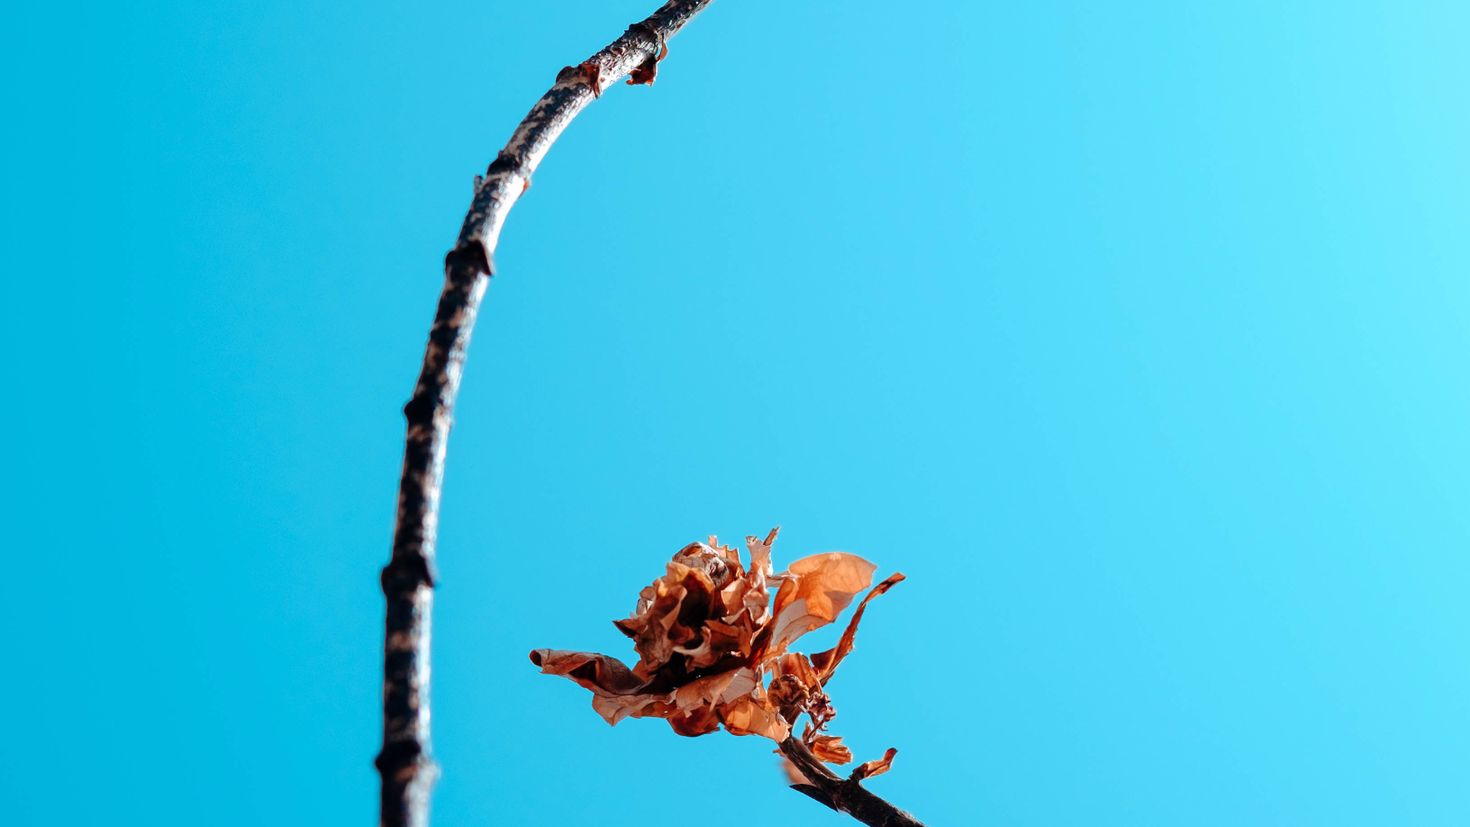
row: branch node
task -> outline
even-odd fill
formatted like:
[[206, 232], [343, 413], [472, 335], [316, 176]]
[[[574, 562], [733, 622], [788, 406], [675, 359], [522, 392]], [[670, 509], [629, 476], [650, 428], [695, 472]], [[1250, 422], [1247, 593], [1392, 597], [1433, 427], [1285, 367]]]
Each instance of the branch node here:
[[469, 241], [462, 240], [446, 255], [445, 266], [447, 275], [452, 278], [468, 275], [472, 278], [481, 274], [493, 277], [494, 269], [485, 246], [477, 240]]
[[403, 407], [402, 411], [409, 425], [425, 424], [430, 421], [435, 407], [432, 399], [428, 395], [415, 394]]
[[410, 554], [395, 557], [381, 570], [380, 581], [384, 595], [392, 595], [411, 591], [422, 585], [432, 588], [436, 585], [436, 573], [431, 563], [421, 554]]
[[424, 752], [422, 747], [417, 740], [400, 740], [385, 744], [374, 760], [375, 767], [381, 771], [395, 772], [406, 766], [411, 766], [418, 761]]
[[595, 99], [600, 96], [602, 91], [601, 79], [602, 67], [596, 60], [589, 60], [577, 65], [576, 70], [580, 76], [590, 87]]
[[652, 52], [631, 72], [626, 85], [653, 85], [657, 75], [658, 65], [668, 54], [667, 42], [663, 34], [656, 28], [645, 22], [633, 23], [629, 28], [629, 32], [640, 31], [647, 33], [653, 40], [654, 46]]
[[498, 152], [495, 160], [491, 162], [487, 169], [486, 177], [492, 177], [500, 174], [512, 172], [518, 167], [518, 161], [515, 155], [503, 149]]
[[[403, 410], [409, 421], [392, 554], [380, 577], [387, 600], [384, 646], [383, 747], [375, 762], [381, 774], [380, 827], [427, 827], [430, 790], [439, 770], [429, 753], [428, 625], [433, 585], [438, 581], [432, 559], [446, 442], [465, 352], [485, 285], [481, 280], [494, 275], [493, 254], [500, 223], [515, 201], [509, 176], [519, 175], [524, 193], [543, 153], [587, 101], [578, 85], [586, 82], [594, 96], [601, 96], [604, 72], [614, 66], [609, 57], [617, 54], [620, 68], [649, 46], [641, 39], [615, 40], [594, 58], [559, 71], [556, 84], [522, 120], [512, 140], [517, 153], [501, 150], [484, 175], [474, 178], [475, 192], [457, 244], [445, 257], [445, 280], [416, 391]], [[667, 0], [639, 29], [652, 32], [656, 54], [661, 58], [664, 39], [680, 29], [712, 0]]]

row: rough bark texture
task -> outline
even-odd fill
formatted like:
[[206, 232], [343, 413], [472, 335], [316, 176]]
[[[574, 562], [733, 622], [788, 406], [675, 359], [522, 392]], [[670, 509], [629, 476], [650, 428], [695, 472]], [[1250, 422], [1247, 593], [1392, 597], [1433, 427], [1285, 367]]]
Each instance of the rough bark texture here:
[[[446, 448], [465, 357], [478, 309], [493, 271], [493, 255], [504, 220], [549, 148], [575, 116], [609, 86], [630, 75], [632, 83], [651, 83], [669, 39], [712, 0], [670, 0], [646, 20], [633, 24], [624, 34], [580, 65], [562, 69], [553, 87], [537, 102], [483, 176], [476, 179], [474, 197], [455, 246], [446, 257], [446, 278], [429, 336], [420, 376], [406, 408], [407, 432], [392, 553], [381, 579], [387, 603], [385, 630], [382, 749], [376, 760], [381, 780], [381, 827], [428, 827], [429, 797], [439, 770], [430, 751], [429, 665], [430, 623], [436, 573], [435, 544]], [[788, 740], [781, 748], [813, 782], [799, 790], [872, 826], [923, 827], [915, 820], [850, 781], [834, 776], [797, 741]]]
[[493, 252], [507, 213], [527, 187], [540, 160], [571, 120], [609, 85], [632, 73], [639, 82], [651, 82], [667, 40], [712, 0], [672, 0], [580, 65], [561, 70], [553, 87], [537, 102], [482, 178], [477, 178], [474, 197], [454, 249], [446, 257], [446, 280], [430, 332], [422, 369], [410, 401], [404, 407], [407, 431], [392, 552], [381, 578], [386, 601], [383, 704], [383, 747], [375, 762], [382, 777], [380, 823], [384, 827], [428, 827], [430, 790], [439, 771], [430, 753], [429, 664], [430, 624], [435, 578], [435, 542], [446, 447], [466, 353], [477, 312], [492, 273]]
[[925, 827], [918, 820], [864, 788], [856, 778], [842, 778], [834, 773], [797, 738], [789, 737], [779, 745], [782, 753], [807, 779], [809, 783], [792, 785], [793, 789], [803, 793], [834, 810], [848, 814], [861, 823], [875, 827]]

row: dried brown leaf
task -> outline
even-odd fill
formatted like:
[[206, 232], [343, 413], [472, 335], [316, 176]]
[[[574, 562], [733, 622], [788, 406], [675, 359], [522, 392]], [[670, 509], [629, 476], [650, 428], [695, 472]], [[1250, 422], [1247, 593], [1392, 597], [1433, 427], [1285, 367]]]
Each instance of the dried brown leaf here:
[[764, 540], [759, 540], [753, 535], [746, 537], [747, 548], [751, 556], [751, 569], [761, 571], [768, 577], [773, 573], [772, 562], [772, 548], [781, 528], [777, 526], [772, 529]]
[[842, 742], [842, 737], [823, 735], [814, 735], [808, 742], [808, 747], [817, 758], [827, 763], [844, 764], [852, 762], [852, 753]]
[[668, 55], [668, 48], [665, 43], [657, 57], [649, 56], [636, 68], [632, 71], [627, 81], [627, 85], [653, 84], [657, 74], [658, 63]]
[[676, 689], [673, 694], [675, 704], [682, 709], [691, 709], [702, 706], [712, 706], [731, 702], [740, 697], [750, 694], [758, 685], [758, 675], [750, 668], [742, 668], [703, 677]]
[[842, 552], [829, 552], [803, 558], [793, 563], [786, 572], [786, 577], [775, 597], [773, 611], [775, 617], [770, 648], [773, 654], [782, 652], [789, 643], [809, 631], [832, 622], [849, 605], [856, 594], [869, 586], [877, 566], [856, 555]]
[[614, 623], [632, 641], [640, 659], [633, 667], [602, 654], [544, 649], [532, 651], [531, 659], [544, 673], [562, 675], [592, 691], [594, 709], [612, 725], [628, 717], [661, 717], [681, 735], [698, 736], [721, 727], [736, 735], [758, 735], [781, 742], [803, 714], [810, 719], [801, 739], [822, 762], [849, 763], [851, 754], [838, 737], [821, 732], [836, 714], [822, 684], [852, 647], [856, 628], [867, 602], [903, 578], [897, 574], [875, 587], [860, 603], [837, 646], [813, 659], [786, 648], [803, 633], [833, 621], [871, 581], [875, 566], [855, 555], [835, 552], [801, 558], [780, 574], [774, 573], [770, 552], [779, 530], [773, 529], [763, 541], [748, 536], [749, 568], [742, 563], [740, 553], [711, 536], [706, 543], [691, 543], [674, 554], [662, 576], [641, 590], [632, 615]]
[[615, 695], [594, 694], [592, 706], [610, 725], [615, 725], [627, 717], [667, 717], [675, 709], [666, 692], [645, 694]]
[[890, 769], [897, 752], [896, 748], [888, 748], [882, 758], [865, 762], [857, 767], [850, 776], [851, 780], [858, 781], [885, 773]]
[[765, 699], [754, 696], [743, 696], [727, 706], [723, 715], [723, 721], [727, 730], [736, 735], [761, 735], [779, 743], [790, 734], [790, 726]]
[[903, 573], [895, 573], [881, 582], [868, 593], [859, 604], [835, 648], [811, 655], [810, 659], [820, 676], [820, 681], [823, 685], [828, 681], [843, 658], [852, 651], [854, 647], [856, 630], [869, 601], [905, 579]]
[[545, 649], [538, 649], [530, 652], [530, 658], [544, 673], [568, 677], [594, 693], [593, 708], [611, 725], [627, 717], [662, 716], [663, 712], [672, 708], [669, 693], [650, 693], [643, 691], [646, 684], [618, 659], [598, 654]]
[[599, 654], [546, 649], [535, 649], [530, 654], [531, 662], [541, 668], [543, 673], [566, 676], [586, 688], [606, 694], [631, 694], [642, 688], [644, 682], [637, 678], [625, 664], [614, 658]]
[[669, 723], [677, 734], [690, 737], [695, 737], [716, 731], [720, 724], [720, 718], [716, 710], [710, 707], [700, 707], [689, 710], [680, 710], [668, 716]]

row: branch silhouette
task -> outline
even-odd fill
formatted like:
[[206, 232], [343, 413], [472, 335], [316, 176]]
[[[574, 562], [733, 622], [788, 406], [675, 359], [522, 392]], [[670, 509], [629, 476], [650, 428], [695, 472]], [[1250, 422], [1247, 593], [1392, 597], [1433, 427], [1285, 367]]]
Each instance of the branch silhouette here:
[[[447, 444], [467, 351], [478, 310], [492, 275], [495, 248], [507, 214], [526, 189], [545, 154], [571, 121], [609, 86], [628, 76], [630, 84], [652, 83], [669, 40], [712, 0], [670, 0], [647, 18], [630, 26], [621, 36], [577, 66], [562, 69], [552, 87], [535, 104], [482, 177], [476, 176], [474, 196], [455, 245], [445, 259], [445, 282], [429, 334], [421, 371], [409, 402], [403, 407], [407, 428], [391, 556], [380, 577], [386, 603], [384, 646], [383, 743], [375, 762], [381, 777], [380, 827], [428, 827], [430, 794], [439, 771], [431, 752], [429, 669], [437, 526]], [[916, 821], [869, 821], [859, 814], [871, 812], [867, 798], [835, 786], [849, 782], [811, 779], [838, 810], [850, 802], [865, 802], [844, 810], [868, 824], [902, 826]]]
[[792, 736], [779, 743], [780, 752], [807, 778], [807, 783], [792, 784], [792, 788], [837, 811], [848, 814], [858, 821], [871, 827], [925, 827], [917, 819], [863, 787], [858, 772], [846, 778], [834, 774], [799, 738]]

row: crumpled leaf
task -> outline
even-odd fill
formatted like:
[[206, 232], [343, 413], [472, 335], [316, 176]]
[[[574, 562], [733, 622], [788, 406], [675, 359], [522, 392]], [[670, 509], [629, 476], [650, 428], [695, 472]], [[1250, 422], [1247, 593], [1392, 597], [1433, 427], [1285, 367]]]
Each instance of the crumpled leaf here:
[[859, 604], [838, 643], [833, 649], [811, 655], [810, 659], [819, 674], [821, 683], [825, 684], [843, 658], [852, 651], [854, 647], [856, 630], [868, 603], [871, 599], [886, 592], [889, 588], [906, 578], [902, 573], [895, 573], [881, 582], [868, 593]]
[[668, 693], [649, 693], [642, 691], [647, 684], [640, 679], [619, 660], [604, 655], [537, 648], [530, 653], [530, 660], [542, 669], [543, 674], [563, 675], [594, 692], [593, 707], [612, 725], [629, 716], [638, 717], [658, 714], [656, 710], [671, 705]]
[[723, 710], [723, 719], [726, 730], [736, 735], [761, 735], [779, 743], [790, 735], [790, 723], [783, 719], [769, 704], [755, 695], [737, 698]]
[[830, 552], [800, 559], [791, 565], [775, 599], [772, 650], [778, 653], [788, 644], [807, 632], [832, 622], [850, 603], [854, 596], [870, 585], [875, 565], [855, 555], [838, 552]]
[[604, 655], [548, 649], [538, 649], [531, 652], [530, 659], [536, 665], [542, 668], [543, 673], [563, 675], [592, 690], [615, 694], [629, 694], [644, 685], [621, 661]]
[[[836, 713], [822, 687], [816, 671], [807, 657], [799, 653], [787, 653], [770, 662], [769, 670], [772, 676], [769, 691], [770, 700], [786, 720], [794, 721], [802, 714], [808, 714], [814, 728], [821, 729]], [[810, 732], [805, 739], [810, 743]]]
[[[640, 659], [631, 667], [607, 655], [547, 649], [533, 650], [530, 658], [544, 673], [565, 676], [593, 692], [593, 708], [612, 725], [628, 717], [663, 717], [680, 735], [699, 736], [723, 727], [735, 735], [758, 735], [779, 742], [789, 737], [799, 717], [808, 716], [801, 740], [823, 761], [842, 764], [853, 758], [841, 739], [822, 732], [836, 713], [823, 687], [838, 664], [852, 650], [857, 624], [868, 602], [904, 578], [896, 573], [865, 595], [835, 648], [811, 657], [787, 649], [805, 633], [834, 621], [871, 582], [876, 566], [856, 555], [833, 551], [802, 558], [780, 573], [773, 572], [772, 551], [779, 529], [773, 529], [764, 540], [747, 536], [748, 568], [734, 548], [721, 545], [715, 537], [682, 547], [665, 566], [665, 574], [641, 590], [632, 615], [613, 624], [632, 640]], [[879, 762], [867, 762], [858, 771], [876, 775]]]
[[819, 735], [813, 735], [808, 749], [819, 759], [825, 762], [841, 765], [852, 762], [852, 753], [842, 742], [842, 738], [837, 736]]
[[865, 762], [857, 767], [850, 776], [851, 780], [856, 781], [882, 774], [889, 770], [897, 752], [896, 748], [888, 748], [882, 758]]

